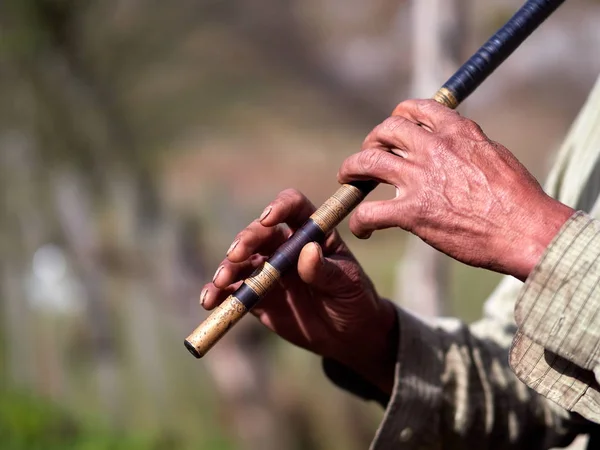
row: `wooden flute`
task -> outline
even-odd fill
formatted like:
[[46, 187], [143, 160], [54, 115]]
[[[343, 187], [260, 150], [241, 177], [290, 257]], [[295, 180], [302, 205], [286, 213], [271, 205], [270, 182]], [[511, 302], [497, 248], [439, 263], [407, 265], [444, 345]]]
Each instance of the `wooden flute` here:
[[[306, 244], [313, 242], [323, 242], [327, 234], [331, 231], [379, 184], [373, 181], [360, 181], [342, 185], [282, 246], [231, 295], [219, 306], [185, 340], [185, 347], [197, 358], [204, 356], [220, 338], [260, 301], [287, 271], [295, 267], [302, 249]], [[465, 99], [542, 23], [562, 4], [565, 0], [528, 0], [503, 27], [494, 34], [440, 89], [432, 98], [438, 102], [450, 108], [454, 109]]]

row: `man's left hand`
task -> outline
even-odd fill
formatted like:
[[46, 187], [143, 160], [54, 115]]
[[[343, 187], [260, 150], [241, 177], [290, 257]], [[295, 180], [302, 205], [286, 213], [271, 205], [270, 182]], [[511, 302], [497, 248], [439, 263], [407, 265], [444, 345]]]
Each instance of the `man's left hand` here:
[[546, 195], [537, 181], [505, 147], [490, 140], [476, 123], [443, 106], [432, 100], [411, 100], [402, 103], [394, 110], [393, 115], [372, 131], [365, 140], [361, 152], [351, 156], [343, 163], [338, 176], [339, 182], [370, 179], [395, 186], [397, 193], [395, 198], [384, 201], [362, 202], [352, 216], [349, 224], [352, 232], [359, 237], [366, 238], [375, 230], [393, 227], [399, 227], [415, 234], [432, 246], [463, 263], [512, 275], [522, 280], [526, 279], [559, 229], [575, 211]]

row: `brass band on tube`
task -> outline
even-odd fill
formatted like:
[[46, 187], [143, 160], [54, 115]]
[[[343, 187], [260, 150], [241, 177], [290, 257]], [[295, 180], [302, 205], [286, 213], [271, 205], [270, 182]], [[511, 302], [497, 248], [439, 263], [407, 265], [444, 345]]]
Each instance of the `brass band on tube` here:
[[459, 103], [456, 98], [449, 89], [443, 87], [437, 91], [433, 97], [434, 100], [452, 109], [456, 109]]
[[320, 207], [309, 217], [325, 234], [332, 230], [363, 200], [365, 195], [361, 190], [354, 186], [349, 184], [344, 184]]
[[264, 264], [256, 274], [245, 280], [245, 284], [251, 289], [260, 297], [264, 296], [279, 279], [280, 275], [279, 271], [268, 262], [265, 262]]

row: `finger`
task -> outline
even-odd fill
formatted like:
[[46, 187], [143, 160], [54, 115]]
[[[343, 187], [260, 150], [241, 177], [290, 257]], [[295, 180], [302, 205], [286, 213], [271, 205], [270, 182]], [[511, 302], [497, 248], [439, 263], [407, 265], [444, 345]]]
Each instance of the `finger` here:
[[243, 281], [240, 281], [229, 286], [224, 289], [220, 289], [215, 286], [211, 283], [208, 284], [202, 289], [200, 297], [200, 305], [207, 310], [212, 310], [223, 302], [227, 297], [235, 292], [241, 285]]
[[416, 151], [431, 138], [431, 134], [414, 122], [402, 116], [391, 116], [372, 130], [363, 143], [362, 149], [376, 148], [384, 150], [399, 150], [398, 155], [409, 159], [411, 153]]
[[317, 275], [322, 269], [324, 265], [324, 256], [321, 247], [316, 243], [309, 243], [303, 247], [299, 256], [298, 263], [298, 274], [303, 281], [308, 284], [313, 284], [318, 275]]
[[349, 251], [347, 247], [341, 237], [337, 229], [333, 229], [326, 238], [321, 247], [325, 256], [335, 253], [342, 255], [347, 254]]
[[359, 238], [366, 239], [370, 237], [373, 231], [395, 227], [399, 227], [410, 231], [411, 217], [409, 208], [403, 206], [403, 202], [396, 200], [377, 201], [367, 202], [359, 205], [351, 217], [349, 223], [349, 227], [353, 234]]
[[298, 273], [302, 281], [310, 285], [315, 289], [322, 292], [330, 292], [334, 291], [338, 294], [341, 292], [339, 288], [348, 285], [349, 274], [345, 274], [337, 261], [324, 257], [320, 246], [316, 243], [310, 243], [303, 248], [300, 254], [298, 264]]
[[256, 253], [271, 255], [289, 237], [290, 231], [283, 226], [276, 225], [269, 227], [265, 227], [257, 220], [255, 220], [237, 235], [227, 252], [227, 258], [232, 262], [241, 262], [247, 259], [252, 255]]
[[448, 124], [461, 119], [461, 116], [455, 111], [431, 99], [412, 99], [400, 103], [393, 111], [392, 116], [397, 116], [405, 118], [413, 123], [423, 125], [431, 131], [436, 132]]
[[265, 256], [255, 254], [243, 262], [235, 263], [227, 259], [225, 259], [217, 269], [213, 277], [212, 283], [218, 288], [223, 289], [231, 284], [247, 277], [268, 258]]
[[300, 227], [316, 209], [314, 205], [301, 193], [294, 189], [288, 189], [280, 193], [277, 197], [263, 212], [261, 216], [260, 223], [268, 227], [281, 223], [285, 223], [294, 230]]
[[406, 169], [408, 163], [401, 158], [379, 149], [368, 149], [348, 157], [342, 164], [338, 173], [338, 182], [345, 183], [351, 181], [368, 179], [393, 185], [397, 185], [401, 183], [402, 179], [402, 174]]

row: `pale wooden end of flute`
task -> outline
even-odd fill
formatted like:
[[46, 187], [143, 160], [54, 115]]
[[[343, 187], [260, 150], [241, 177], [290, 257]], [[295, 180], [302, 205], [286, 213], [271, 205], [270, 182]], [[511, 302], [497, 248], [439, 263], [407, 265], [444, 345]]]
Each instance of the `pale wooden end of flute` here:
[[226, 333], [235, 324], [248, 312], [247, 308], [234, 296], [230, 296], [220, 305], [189, 335], [185, 341], [185, 346], [196, 358], [200, 358], [206, 354]]

